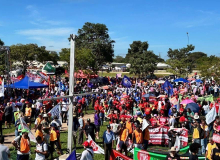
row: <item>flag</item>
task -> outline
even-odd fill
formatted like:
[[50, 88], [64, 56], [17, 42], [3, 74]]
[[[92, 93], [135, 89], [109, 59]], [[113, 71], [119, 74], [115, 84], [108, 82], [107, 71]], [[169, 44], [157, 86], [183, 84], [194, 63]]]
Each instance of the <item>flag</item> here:
[[180, 100], [178, 98], [177, 109], [178, 113], [180, 110]]
[[3, 78], [2, 83], [0, 87], [0, 97], [4, 97], [4, 80]]
[[144, 131], [149, 125], [147, 121], [145, 120], [147, 119], [143, 119], [142, 127], [141, 130]]
[[20, 121], [22, 128], [23, 129], [27, 129], [29, 131], [28, 135], [30, 139], [30, 141], [35, 142], [33, 143], [37, 143], [36, 140], [35, 136], [34, 136], [29, 128], [29, 127], [23, 119], [23, 118], [20, 117]]
[[117, 73], [119, 74], [116, 74], [116, 78], [117, 80], [120, 76], [121, 78], [121, 73]]
[[122, 85], [125, 87], [130, 88], [132, 85], [130, 80], [125, 74], [122, 80]]
[[87, 140], [90, 145], [93, 149], [94, 153], [100, 154], [104, 154], [104, 150], [97, 144], [94, 142], [90, 135], [88, 135], [88, 140]]
[[179, 136], [176, 136], [176, 140], [174, 146], [176, 149], [176, 151], [179, 151], [181, 147], [181, 144]]
[[167, 96], [173, 95], [173, 87], [171, 83], [170, 85], [170, 83], [167, 79], [163, 85], [162, 84], [162, 89], [169, 95]]
[[77, 160], [76, 155], [76, 150], [74, 150], [68, 157], [66, 160]]
[[61, 110], [61, 106], [59, 105], [57, 105], [51, 109], [48, 113], [51, 113], [51, 117], [57, 116], [61, 123], [62, 124]]
[[217, 115], [216, 108], [214, 105], [213, 108], [210, 110], [206, 116], [206, 122], [208, 125], [215, 120], [215, 119]]

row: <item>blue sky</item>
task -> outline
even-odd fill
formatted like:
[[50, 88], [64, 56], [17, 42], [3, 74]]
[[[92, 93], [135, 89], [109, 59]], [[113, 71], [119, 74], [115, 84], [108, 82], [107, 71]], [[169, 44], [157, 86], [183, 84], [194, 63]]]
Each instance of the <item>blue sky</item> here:
[[99, 23], [103, 23], [107, 25], [111, 38], [116, 41], [115, 46], [115, 55], [125, 56], [130, 44], [135, 40], [148, 41], [150, 50], [153, 50], [156, 55], [160, 54], [162, 58], [167, 58], [167, 52], [170, 47], [174, 49], [184, 47], [188, 44], [186, 31], [189, 33], [189, 43], [195, 45], [195, 51], [201, 51], [211, 55], [220, 56], [220, 12], [219, 8], [220, 4], [219, 0], [208, 1], [206, 0], [195, 1], [189, 0], [102, 0], [37, 0], [33, 1], [27, 0], [1, 0], [0, 5], [0, 37], [5, 43], [5, 45], [10, 45], [20, 43], [24, 44], [29, 43], [36, 43], [41, 46], [46, 46], [48, 50], [60, 51], [61, 48], [69, 47], [68, 36], [72, 33], [76, 34], [78, 29], [82, 27], [85, 22]]

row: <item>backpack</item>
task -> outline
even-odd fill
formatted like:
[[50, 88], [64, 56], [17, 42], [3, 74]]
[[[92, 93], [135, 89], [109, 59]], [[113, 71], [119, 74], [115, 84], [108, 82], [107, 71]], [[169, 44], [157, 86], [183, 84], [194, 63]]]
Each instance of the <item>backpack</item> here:
[[49, 145], [46, 143], [44, 142], [41, 144], [43, 153], [44, 151], [44, 144], [46, 144], [48, 149], [46, 156], [45, 154], [45, 159], [47, 159], [50, 155], [50, 150], [51, 150]]
[[[20, 149], [20, 144], [22, 136], [20, 135], [19, 139], [18, 140], [17, 144], [19, 148]], [[28, 139], [30, 143], [30, 139], [28, 135]], [[20, 150], [19, 150], [19, 151], [20, 151]]]

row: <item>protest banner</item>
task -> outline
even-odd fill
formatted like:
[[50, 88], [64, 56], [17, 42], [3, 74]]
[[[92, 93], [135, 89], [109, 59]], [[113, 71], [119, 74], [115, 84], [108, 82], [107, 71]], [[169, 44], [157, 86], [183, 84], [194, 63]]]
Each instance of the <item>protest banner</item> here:
[[220, 135], [219, 135], [215, 133], [213, 134], [213, 138], [212, 138], [214, 142], [219, 143], [220, 143]]
[[206, 122], [208, 125], [215, 120], [215, 118], [217, 115], [216, 108], [214, 107], [207, 113], [206, 118]]
[[177, 101], [176, 97], [172, 97], [174, 98], [170, 98], [170, 103], [174, 104], [172, 105], [177, 105], [178, 103], [178, 99]]
[[51, 113], [51, 117], [57, 116], [61, 123], [62, 124], [61, 110], [61, 106], [59, 105], [57, 105], [51, 109], [48, 113]]
[[29, 128], [29, 127], [23, 119], [23, 118], [20, 117], [20, 121], [22, 128], [23, 129], [27, 129], [29, 131], [28, 135], [30, 139], [30, 141], [35, 142], [33, 143], [37, 143], [36, 140], [35, 136], [34, 136]]
[[117, 150], [113, 150], [111, 151], [110, 160], [132, 160], [132, 159], [128, 157], [123, 154], [116, 151]]
[[[149, 129], [150, 137], [149, 144], [157, 145], [161, 145], [163, 144], [168, 145], [168, 142], [169, 138], [167, 134], [168, 134], [169, 127], [165, 126], [161, 126], [163, 127], [151, 128]], [[180, 141], [182, 146], [184, 147], [188, 145], [188, 133], [187, 129], [177, 128], [173, 129], [177, 132], [181, 133], [180, 137], [179, 135]]]
[[100, 154], [104, 154], [104, 150], [98, 145], [93, 141], [90, 135], [88, 135], [88, 140], [87, 140], [90, 145], [93, 149], [94, 153]]

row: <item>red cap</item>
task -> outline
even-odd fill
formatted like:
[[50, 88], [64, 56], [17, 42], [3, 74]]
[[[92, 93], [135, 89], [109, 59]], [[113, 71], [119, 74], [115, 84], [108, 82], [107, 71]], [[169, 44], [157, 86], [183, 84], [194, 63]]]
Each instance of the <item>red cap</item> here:
[[88, 141], [85, 141], [82, 145], [86, 147], [89, 147], [89, 145]]

